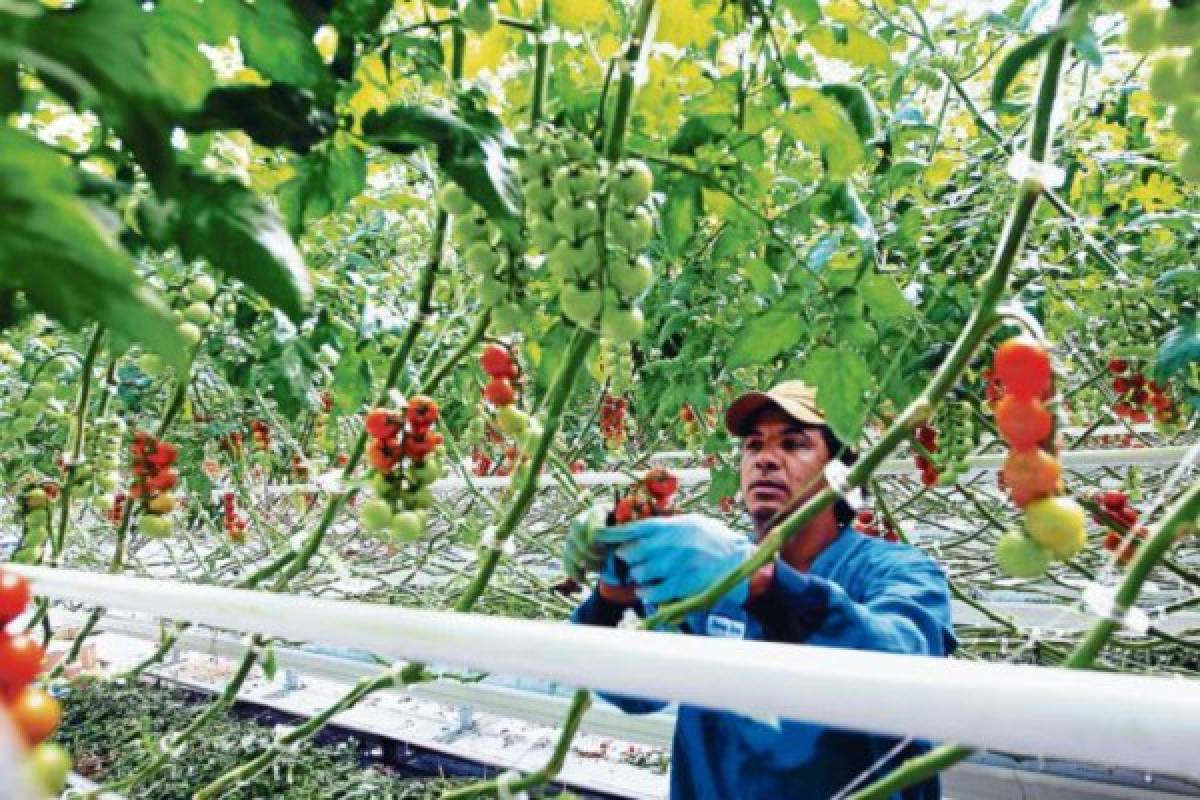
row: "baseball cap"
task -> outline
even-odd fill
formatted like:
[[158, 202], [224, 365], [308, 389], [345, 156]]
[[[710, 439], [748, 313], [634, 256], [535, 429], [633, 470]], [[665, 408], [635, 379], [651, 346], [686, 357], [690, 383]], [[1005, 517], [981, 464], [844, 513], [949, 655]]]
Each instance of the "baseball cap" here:
[[802, 381], [793, 380], [780, 383], [765, 392], [757, 391], [747, 392], [736, 399], [726, 410], [725, 419], [727, 431], [736, 436], [746, 436], [750, 431], [749, 424], [757, 413], [768, 406], [776, 406], [799, 422], [816, 425], [826, 425], [826, 419], [816, 403], [816, 390]]

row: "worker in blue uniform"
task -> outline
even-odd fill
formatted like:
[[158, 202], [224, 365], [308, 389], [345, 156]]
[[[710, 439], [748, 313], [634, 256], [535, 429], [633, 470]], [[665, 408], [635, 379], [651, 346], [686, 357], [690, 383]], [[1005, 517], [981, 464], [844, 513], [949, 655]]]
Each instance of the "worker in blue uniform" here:
[[[855, 512], [844, 499], [824, 509], [790, 540], [778, 556], [708, 610], [691, 614], [681, 626], [684, 633], [933, 656], [949, 656], [955, 646], [947, 581], [941, 568], [917, 548], [861, 535], [850, 526]], [[728, 712], [683, 705], [679, 710], [674, 737], [671, 782], [672, 800], [830, 800], [870, 769], [874, 779], [928, 748], [930, 744], [792, 720], [759, 720]], [[713, 518], [689, 514], [648, 519], [608, 529], [573, 523], [564, 548], [564, 567], [569, 575], [599, 574], [595, 589], [571, 617], [575, 623], [615, 626], [630, 608], [643, 616], [647, 608], [696, 594], [745, 560], [754, 548], [754, 541]], [[726, 428], [742, 440], [740, 489], [757, 540], [767, 533], [777, 513], [797, 505], [826, 486], [825, 467], [834, 458], [851, 464], [856, 455], [841, 445], [828, 427], [810, 386], [791, 380], [764, 392], [751, 392], [737, 399], [726, 412]], [[659, 700], [603, 695], [629, 713], [649, 713], [667, 705]], [[941, 794], [935, 777], [895, 795], [893, 800], [936, 800]], [[625, 563], [618, 571], [614, 555]]]

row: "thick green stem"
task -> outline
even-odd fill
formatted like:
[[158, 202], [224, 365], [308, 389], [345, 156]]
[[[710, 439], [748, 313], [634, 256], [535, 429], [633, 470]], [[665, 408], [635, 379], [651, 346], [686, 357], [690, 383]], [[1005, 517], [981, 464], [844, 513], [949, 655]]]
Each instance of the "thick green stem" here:
[[536, 33], [537, 41], [535, 48], [535, 67], [530, 108], [530, 120], [531, 126], [536, 126], [543, 117], [546, 94], [548, 86], [550, 53], [551, 48], [549, 42], [545, 40], [544, 32], [549, 23], [549, 15], [548, 0], [544, 0], [541, 5], [540, 18]]
[[74, 481], [83, 450], [93, 371], [104, 333], [103, 326], [97, 326], [82, 363], [80, 385], [74, 417], [74, 425], [66, 465], [66, 473], [60, 493], [59, 506], [60, 513], [58, 526], [52, 541], [52, 558], [56, 560], [61, 556], [64, 547], [66, 530], [69, 522], [72, 490]]
[[606, 137], [604, 156], [612, 163], [618, 162], [622, 154], [626, 130], [632, 106], [635, 89], [634, 71], [641, 57], [642, 51], [648, 45], [647, 34], [654, 7], [654, 0], [641, 0], [627, 50], [619, 65], [620, 78], [612, 122]]

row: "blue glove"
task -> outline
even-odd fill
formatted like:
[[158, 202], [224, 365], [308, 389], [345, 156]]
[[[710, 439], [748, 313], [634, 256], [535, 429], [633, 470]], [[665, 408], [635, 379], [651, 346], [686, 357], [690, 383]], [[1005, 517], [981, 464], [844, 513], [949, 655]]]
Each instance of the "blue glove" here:
[[[596, 532], [593, 541], [617, 546], [617, 555], [628, 564], [639, 598], [648, 603], [660, 604], [691, 596], [706, 588], [744, 562], [756, 548], [745, 535], [733, 531], [717, 520], [700, 515], [689, 514], [640, 520], [623, 526], [602, 529]], [[733, 601], [742, 604], [748, 597], [748, 580], [743, 580], [725, 596]]]

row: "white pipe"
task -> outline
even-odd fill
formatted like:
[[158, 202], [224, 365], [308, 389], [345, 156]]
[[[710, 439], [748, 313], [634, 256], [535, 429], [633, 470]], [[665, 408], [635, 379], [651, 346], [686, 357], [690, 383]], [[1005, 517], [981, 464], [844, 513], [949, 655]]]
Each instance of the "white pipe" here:
[[[1184, 446], [1167, 447], [1065, 451], [1060, 454], [1060, 462], [1065, 469], [1129, 466], [1157, 466], [1178, 464], [1189, 449]], [[577, 484], [586, 487], [627, 485], [635, 479], [630, 474], [616, 471], [592, 471], [573, 475]], [[318, 483], [269, 486], [265, 491], [273, 495], [327, 491], [341, 486], [340, 472], [334, 472]], [[881, 476], [915, 476], [919, 473], [911, 458], [885, 460], [873, 474]], [[999, 471], [1005, 456], [1001, 454], [969, 456], [966, 460], [968, 475], [980, 471]], [[681, 486], [703, 485], [710, 481], [710, 470], [706, 468], [683, 468], [673, 470]], [[511, 484], [510, 476], [482, 476], [472, 478], [470, 484], [481, 489], [505, 489]], [[436, 481], [431, 488], [436, 492], [460, 491], [468, 487], [468, 481], [455, 477]], [[554, 476], [546, 473], [539, 476], [539, 488], [555, 487], [559, 480]], [[222, 489], [214, 489], [214, 499], [218, 499]]]
[[270, 636], [359, 648], [394, 658], [464, 666], [469, 669], [531, 676], [578, 686], [725, 709], [757, 718], [774, 717], [808, 720], [832, 726], [964, 743], [970, 746], [1083, 760], [1200, 778], [1200, 683], [1175, 679], [1099, 673], [604, 628], [433, 611], [35, 567], [6, 566], [30, 579], [37, 593], [56, 599], [119, 608]]

